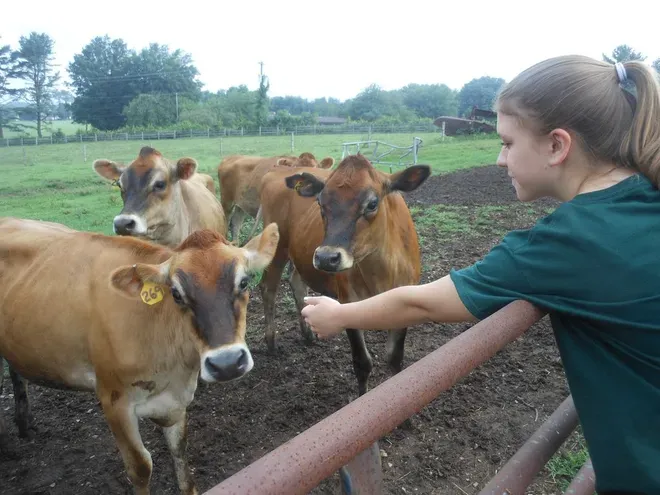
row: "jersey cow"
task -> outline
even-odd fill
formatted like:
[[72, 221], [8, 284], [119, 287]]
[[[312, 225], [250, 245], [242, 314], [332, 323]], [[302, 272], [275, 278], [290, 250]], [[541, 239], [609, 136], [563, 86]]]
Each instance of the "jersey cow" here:
[[[392, 174], [380, 172], [362, 155], [350, 155], [341, 161], [334, 171], [312, 170], [300, 173], [272, 172], [265, 177], [261, 193], [264, 225], [275, 221], [279, 227], [280, 241], [273, 260], [264, 273], [260, 284], [266, 320], [266, 339], [269, 350], [275, 351], [273, 316], [275, 297], [282, 271], [289, 258], [300, 276], [297, 283], [304, 283], [313, 290], [344, 302], [360, 300], [399, 286], [419, 283], [421, 270], [418, 239], [412, 218], [401, 192], [414, 191], [429, 177], [430, 166], [416, 165]], [[354, 329], [346, 329], [352, 352], [359, 394], [365, 394], [373, 363], [361, 331]], [[401, 371], [406, 328], [391, 330], [388, 335], [387, 362], [394, 372]], [[304, 285], [293, 290], [299, 313], [303, 306]], [[301, 316], [300, 323], [303, 334], [311, 333]]]
[[246, 215], [256, 218], [260, 206], [259, 197], [259, 187], [263, 176], [270, 170], [277, 166], [294, 167], [307, 167], [329, 169], [334, 163], [333, 157], [327, 157], [318, 162], [312, 153], [304, 152], [297, 157], [287, 155], [271, 157], [267, 157], [244, 155], [230, 155], [223, 159], [218, 167], [218, 176], [220, 187], [221, 202], [226, 218], [228, 219], [232, 242], [239, 245], [239, 235], [241, 227]]
[[197, 493], [185, 454], [187, 442], [186, 411], [196, 391], [198, 375], [206, 382], [226, 382], [241, 378], [253, 368], [253, 359], [245, 341], [249, 281], [252, 272], [263, 270], [273, 257], [279, 237], [277, 225], [271, 224], [242, 248], [230, 245], [218, 232], [199, 229], [173, 249], [134, 238], [73, 231], [37, 221], [6, 218], [0, 220], [0, 353], [19, 374], [32, 382], [56, 388], [95, 392], [136, 493], [148, 494], [153, 461], [142, 442], [138, 427], [138, 418], [148, 418], [161, 426], [172, 457], [179, 488], [185, 494]]
[[215, 196], [216, 192], [214, 180], [210, 175], [198, 172], [196, 172], [190, 179], [196, 179], [203, 183], [208, 190]]
[[170, 247], [175, 247], [196, 230], [207, 229], [213, 230], [225, 236], [227, 231], [225, 215], [220, 203], [207, 182], [211, 177], [196, 173], [197, 163], [193, 158], [185, 157], [174, 163], [168, 160], [158, 151], [150, 147], [142, 147], [138, 156], [129, 166], [125, 167], [109, 160], [99, 159], [94, 162], [93, 168], [100, 176], [113, 181], [120, 189], [123, 202], [123, 210], [114, 218], [113, 225], [114, 232], [119, 235], [140, 237]]

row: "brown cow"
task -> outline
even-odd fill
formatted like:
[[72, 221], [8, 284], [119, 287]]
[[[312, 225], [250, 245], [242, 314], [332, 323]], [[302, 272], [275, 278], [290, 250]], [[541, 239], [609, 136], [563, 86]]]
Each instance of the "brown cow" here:
[[138, 156], [127, 168], [109, 160], [99, 159], [94, 162], [93, 169], [101, 176], [116, 183], [121, 190], [123, 205], [121, 213], [114, 218], [113, 225], [114, 232], [119, 235], [140, 237], [170, 247], [175, 247], [194, 231], [204, 229], [214, 230], [225, 237], [227, 231], [225, 215], [220, 203], [215, 195], [211, 193], [204, 176], [196, 177], [197, 162], [192, 158], [184, 157], [173, 163], [163, 157], [161, 153], [150, 147], [142, 147]]
[[257, 214], [260, 205], [259, 200], [259, 187], [263, 175], [276, 166], [299, 167], [330, 168], [334, 163], [333, 157], [327, 157], [318, 162], [312, 153], [303, 152], [298, 157], [287, 155], [268, 157], [245, 155], [230, 155], [223, 159], [218, 167], [221, 203], [229, 223], [232, 242], [239, 245], [239, 235], [241, 227], [246, 215], [254, 218]]
[[139, 418], [148, 418], [162, 427], [175, 467], [178, 484], [183, 494], [197, 493], [185, 454], [187, 441], [186, 410], [196, 391], [198, 375], [206, 382], [225, 382], [240, 378], [251, 370], [254, 362], [245, 342], [249, 274], [264, 269], [272, 259], [279, 238], [277, 226], [272, 224], [243, 248], [230, 245], [220, 234], [211, 230], [197, 230], [174, 249], [133, 238], [63, 230], [43, 222], [6, 218], [0, 222], [0, 353], [20, 375], [35, 383], [58, 388], [95, 392], [136, 492], [148, 494], [152, 467], [151, 456], [143, 444], [138, 427]]
[[210, 175], [199, 172], [195, 172], [190, 179], [200, 180], [210, 192], [215, 196], [216, 192], [214, 180]]
[[[313, 290], [343, 302], [360, 300], [399, 286], [419, 283], [421, 269], [419, 244], [415, 227], [401, 191], [412, 191], [419, 187], [431, 173], [428, 165], [416, 165], [392, 174], [380, 173], [363, 155], [351, 155], [342, 160], [334, 171], [316, 170], [288, 175], [284, 172], [273, 172], [262, 188], [263, 224], [275, 222], [279, 225], [280, 239], [277, 251], [260, 284], [266, 320], [266, 341], [270, 352], [275, 351], [273, 315], [276, 292], [283, 269], [289, 257], [304, 283]], [[347, 328], [360, 395], [366, 393], [372, 362], [361, 331]], [[401, 370], [406, 328], [390, 331], [387, 344], [388, 364], [395, 373]], [[294, 291], [298, 312], [303, 308], [304, 286]], [[301, 317], [300, 322], [303, 334], [311, 333]]]

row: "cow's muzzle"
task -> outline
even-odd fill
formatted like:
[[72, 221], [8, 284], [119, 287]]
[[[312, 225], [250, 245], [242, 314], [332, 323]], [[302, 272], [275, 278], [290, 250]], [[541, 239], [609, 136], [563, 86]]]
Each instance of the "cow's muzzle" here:
[[146, 224], [142, 218], [133, 214], [120, 214], [114, 218], [113, 227], [115, 234], [124, 236], [141, 235], [146, 234], [147, 229]]
[[353, 266], [353, 256], [344, 249], [340, 247], [324, 246], [320, 246], [314, 251], [313, 264], [317, 270], [333, 273], [340, 272], [349, 269]]
[[202, 356], [201, 371], [201, 378], [208, 382], [225, 382], [237, 379], [243, 376], [251, 370], [253, 366], [253, 360], [249, 349], [243, 344], [234, 344], [229, 346], [208, 351]]

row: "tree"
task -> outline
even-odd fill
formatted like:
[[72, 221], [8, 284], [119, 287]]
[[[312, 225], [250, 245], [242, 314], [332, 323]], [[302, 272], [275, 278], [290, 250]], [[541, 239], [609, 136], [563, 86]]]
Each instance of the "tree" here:
[[399, 90], [403, 98], [404, 105], [415, 112], [418, 117], [435, 118], [441, 116], [453, 116], [457, 114], [458, 106], [457, 93], [444, 84], [434, 84], [430, 85], [414, 84], [410, 84]]
[[27, 81], [29, 85], [25, 89], [25, 97], [30, 105], [29, 109], [35, 113], [38, 138], [42, 138], [42, 123], [52, 109], [52, 94], [56, 84], [60, 78], [59, 72], [54, 72], [53, 55], [54, 41], [45, 33], [31, 32], [28, 37], [22, 36], [19, 41], [18, 60], [17, 71], [20, 78]]
[[402, 117], [406, 119], [406, 110], [401, 99], [398, 99], [395, 93], [382, 90], [378, 85], [372, 84], [360, 93], [353, 99], [348, 102], [348, 113], [351, 118], [355, 120], [359, 120], [374, 121], [384, 117]]
[[89, 124], [100, 130], [114, 130], [124, 125], [126, 119], [121, 110], [138, 94], [130, 74], [133, 52], [129, 50], [125, 42], [120, 39], [111, 40], [108, 35], [93, 38], [83, 49], [81, 53], [74, 55], [74, 60], [68, 65], [68, 71], [72, 82], [70, 86], [74, 89], [76, 96], [71, 106], [74, 122]]
[[178, 100], [183, 97], [197, 101], [201, 93], [201, 83], [195, 79], [199, 73], [189, 55], [177, 49], [171, 53], [166, 45], [152, 44], [137, 53], [129, 49], [124, 41], [120, 39], [111, 40], [107, 35], [103, 37], [96, 37], [77, 54], [69, 65], [69, 74], [72, 80], [71, 86], [75, 89], [76, 97], [72, 105], [73, 117], [76, 122], [88, 123], [101, 130], [115, 130], [125, 125], [127, 120], [124, 110], [138, 95], [147, 94], [165, 96], [174, 102], [175, 113]]
[[55, 116], [63, 120], [69, 119], [71, 115], [71, 105], [74, 99], [73, 95], [69, 91], [65, 90], [55, 90], [52, 97], [53, 105], [53, 112]]
[[175, 103], [174, 98], [170, 95], [148, 94], [140, 94], [135, 98], [124, 108], [123, 112], [127, 119], [127, 125], [129, 126], [146, 128], [150, 126], [157, 127], [165, 127], [170, 126], [176, 122], [177, 118]]
[[258, 126], [263, 126], [267, 124], [269, 103], [268, 96], [269, 84], [266, 77], [263, 73], [263, 62], [260, 62], [261, 69], [259, 81], [259, 88], [257, 93], [256, 116], [256, 122]]
[[4, 138], [3, 128], [14, 129], [15, 127], [11, 123], [13, 112], [6, 107], [9, 98], [15, 98], [21, 95], [21, 89], [11, 88], [9, 83], [13, 80], [18, 78], [17, 67], [17, 52], [11, 50], [10, 45], [0, 46], [0, 138]]
[[505, 82], [503, 78], [497, 78], [486, 76], [473, 79], [463, 86], [458, 95], [459, 102], [458, 107], [458, 111], [459, 115], [465, 115], [471, 112], [473, 105], [481, 109], [486, 109], [490, 110], [493, 106], [497, 93]]
[[183, 96], [196, 101], [200, 98], [202, 84], [195, 79], [199, 74], [197, 68], [193, 65], [191, 56], [178, 49], [170, 53], [168, 46], [152, 43], [147, 47], [142, 49], [139, 53], [132, 56], [130, 72], [135, 88], [139, 94], [149, 93], [153, 94], [159, 93]]
[[660, 74], [660, 58], [659, 58], [655, 60], [652, 65], [655, 70]]
[[624, 44], [616, 47], [611, 53], [611, 58], [603, 53], [603, 61], [613, 64], [617, 62], [623, 62], [635, 60], [643, 61], [647, 58], [639, 52], [635, 51], [632, 47]]

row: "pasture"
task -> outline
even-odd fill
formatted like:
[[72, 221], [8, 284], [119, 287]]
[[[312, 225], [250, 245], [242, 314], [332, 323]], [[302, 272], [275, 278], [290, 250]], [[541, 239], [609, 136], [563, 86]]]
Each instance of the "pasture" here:
[[[473, 494], [479, 490], [567, 396], [568, 389], [548, 318], [544, 318], [521, 337], [414, 416], [410, 428], [397, 428], [380, 441], [387, 493], [442, 494]], [[346, 335], [304, 346], [289, 285], [282, 281], [276, 304], [278, 356], [265, 353], [263, 309], [258, 289], [252, 291], [248, 311], [248, 340], [255, 362], [254, 369], [242, 380], [225, 385], [200, 386], [189, 409], [189, 457], [200, 492], [208, 489], [351, 401], [358, 393]], [[434, 173], [418, 190], [405, 196], [418, 229], [422, 251], [422, 283], [480, 259], [510, 229], [528, 227], [556, 206], [549, 201], [520, 204], [505, 173], [494, 165], [500, 141], [490, 138], [453, 139], [427, 134], [418, 161], [432, 165]], [[151, 144], [171, 160], [190, 155], [199, 161], [200, 171], [211, 174], [217, 182], [216, 168], [220, 160], [219, 139], [181, 139], [149, 142], [129, 141], [87, 143], [84, 152], [80, 143], [41, 146], [0, 148], [0, 214], [60, 222], [73, 228], [112, 234], [112, 218], [121, 210], [120, 194], [91, 170], [93, 159], [104, 158], [129, 163], [143, 144]], [[38, 432], [33, 441], [19, 440], [11, 416], [14, 409], [11, 382], [6, 378], [0, 405], [6, 416], [14, 452], [0, 457], [0, 483], [2, 494], [37, 493], [61, 494], [132, 493], [120, 457], [95, 397], [31, 385], [29, 389]], [[585, 456], [578, 433], [574, 433], [528, 491], [532, 493], [560, 493], [567, 485], [562, 473], [572, 476]], [[467, 324], [430, 324], [409, 328], [403, 366], [413, 363], [468, 328]], [[155, 425], [143, 421], [140, 426], [145, 444], [153, 455], [153, 493], [178, 494], [167, 446]], [[290, 137], [228, 137], [222, 140], [223, 155], [234, 153], [272, 155], [291, 152]], [[294, 154], [309, 150], [319, 159], [328, 156], [341, 159], [341, 143], [367, 136], [311, 136], [296, 136]], [[373, 388], [389, 377], [384, 361], [386, 333], [366, 332], [365, 339], [375, 361], [368, 387]], [[413, 134], [371, 136], [393, 144], [411, 145]], [[336, 475], [319, 486], [313, 493], [339, 493]], [[243, 236], [252, 228], [252, 218], [243, 223]]]

